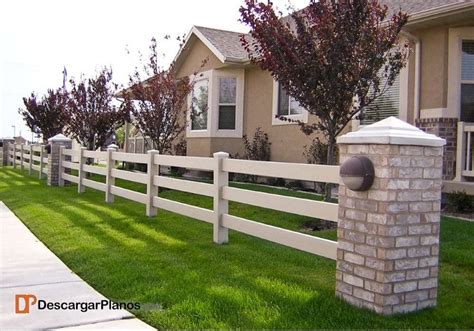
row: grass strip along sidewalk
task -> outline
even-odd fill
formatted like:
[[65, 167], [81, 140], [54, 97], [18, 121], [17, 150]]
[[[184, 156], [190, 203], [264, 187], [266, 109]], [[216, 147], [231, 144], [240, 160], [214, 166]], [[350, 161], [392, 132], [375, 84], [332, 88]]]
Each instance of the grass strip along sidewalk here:
[[[159, 309], [132, 312], [142, 320], [157, 328], [365, 328], [474, 328], [474, 315], [471, 311], [474, 295], [474, 224], [444, 217], [441, 227], [441, 253], [439, 299], [437, 308], [400, 316], [382, 317], [368, 311], [357, 309], [335, 298], [335, 261], [329, 260], [231, 231], [229, 245], [215, 245], [212, 241], [212, 225], [162, 210], [153, 218], [145, 217], [145, 206], [117, 197], [114, 204], [105, 204], [103, 193], [89, 189], [83, 194], [78, 194], [76, 184], [63, 188], [51, 187], [19, 170], [5, 167], [0, 169], [0, 199], [63, 261], [75, 272], [98, 291], [113, 300], [159, 305]], [[297, 231], [302, 229], [308, 218], [230, 202], [230, 214]], [[160, 193], [162, 197], [207, 208], [212, 207], [212, 200], [204, 197], [170, 190]], [[316, 199], [313, 195], [262, 187], [245, 185], [241, 187]], [[143, 191], [142, 186], [117, 180], [118, 185], [131, 189]], [[335, 230], [327, 230], [318, 235], [335, 240]]]

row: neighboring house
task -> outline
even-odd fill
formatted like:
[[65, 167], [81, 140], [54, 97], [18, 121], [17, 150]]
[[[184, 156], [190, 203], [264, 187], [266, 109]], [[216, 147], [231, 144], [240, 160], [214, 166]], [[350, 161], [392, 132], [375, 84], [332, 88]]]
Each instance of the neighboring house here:
[[[443, 159], [443, 179], [445, 179], [445, 190], [465, 190], [473, 192], [469, 186], [452, 185], [451, 179], [461, 180], [474, 175], [472, 171], [462, 173], [461, 169], [465, 167], [465, 148], [457, 140], [465, 135], [462, 131], [458, 132], [458, 122], [474, 122], [474, 0], [447, 0], [417, 1], [385, 0], [381, 1], [395, 9], [399, 6], [410, 14], [410, 18], [402, 33], [402, 37], [410, 42], [412, 52], [406, 67], [400, 74], [398, 85], [388, 94], [398, 112], [398, 117], [421, 128], [448, 140]], [[468, 169], [472, 169], [472, 163], [470, 159]], [[470, 150], [466, 154], [473, 155]]]
[[22, 144], [26, 144], [24, 145], [28, 144], [28, 140], [21, 136], [16, 136], [15, 138], [14, 136], [15, 144], [19, 145]]
[[175, 58], [178, 78], [192, 75], [200, 66], [204, 58], [208, 60], [195, 81], [193, 97], [189, 97], [189, 107], [192, 99], [196, 100], [193, 108], [198, 110], [194, 117], [188, 110], [188, 126], [186, 132], [187, 154], [194, 156], [209, 156], [218, 151], [225, 151], [234, 155], [242, 152], [242, 138], [244, 134], [251, 138], [258, 127], [268, 134], [271, 144], [271, 158], [276, 161], [295, 162], [305, 162], [303, 155], [304, 146], [310, 144], [313, 137], [305, 136], [296, 124], [278, 120], [275, 115], [284, 115], [307, 122], [309, 115], [283, 92], [279, 90], [279, 84], [273, 80], [269, 73], [250, 63], [246, 52], [241, 45], [240, 39], [241, 33], [213, 29], [195, 26], [191, 29], [183, 49]]
[[[232, 154], [242, 152], [242, 135], [251, 137], [258, 126], [268, 133], [272, 146], [272, 161], [305, 162], [303, 155], [304, 146], [310, 144], [312, 137], [305, 136], [296, 124], [281, 121], [274, 116], [282, 115], [307, 122], [315, 119], [282, 91], [269, 73], [250, 63], [246, 52], [241, 45], [240, 39], [241, 33], [194, 26], [187, 37], [184, 48], [175, 58], [179, 77], [191, 76], [198, 69], [204, 59], [208, 60], [199, 76], [195, 77], [194, 98], [189, 98], [189, 109], [201, 109], [193, 117], [188, 110], [188, 127], [186, 132], [187, 154], [194, 156], [209, 156], [218, 151], [226, 151]], [[354, 119], [352, 129], [389, 116], [396, 116], [427, 131], [447, 139], [444, 160], [444, 179], [451, 180], [456, 176], [456, 163], [459, 171], [462, 161], [456, 162], [456, 154], [462, 155], [467, 153], [458, 151], [457, 130], [459, 121], [474, 122], [474, 0], [381, 0], [392, 12], [400, 9], [410, 14], [409, 21], [402, 31], [401, 40], [409, 42], [411, 53], [406, 67], [401, 73], [393, 87], [379, 101], [380, 111], [377, 116], [372, 109], [366, 110], [363, 122]], [[464, 171], [464, 176], [458, 175], [460, 180], [474, 175], [469, 161], [468, 171]], [[191, 108], [191, 100], [196, 102]]]

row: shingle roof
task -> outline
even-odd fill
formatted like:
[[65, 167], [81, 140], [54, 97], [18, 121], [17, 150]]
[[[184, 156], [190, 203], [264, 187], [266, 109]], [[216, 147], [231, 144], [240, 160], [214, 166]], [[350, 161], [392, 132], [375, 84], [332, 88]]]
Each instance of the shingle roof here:
[[194, 27], [201, 32], [205, 36], [207, 40], [215, 46], [221, 53], [224, 57], [232, 59], [247, 59], [248, 57], [247, 53], [241, 44], [240, 38], [243, 33], [222, 30], [204, 27], [196, 26]]
[[[248, 60], [248, 55], [244, 48], [242, 47], [240, 39], [242, 33], [217, 29], [198, 26], [195, 26], [210, 43], [226, 58], [233, 60], [243, 61]], [[409, 14], [409, 15], [413, 15], [424, 12], [447, 6], [464, 3], [470, 3], [474, 4], [474, 0], [379, 0], [382, 5], [387, 5], [390, 13], [398, 12], [400, 10]], [[289, 15], [281, 19], [285, 20], [291, 20], [291, 16]]]
[[389, 7], [389, 11], [393, 12], [401, 10], [411, 15], [441, 7], [455, 4], [469, 2], [474, 2], [471, 0], [378, 0], [382, 5], [386, 5]]

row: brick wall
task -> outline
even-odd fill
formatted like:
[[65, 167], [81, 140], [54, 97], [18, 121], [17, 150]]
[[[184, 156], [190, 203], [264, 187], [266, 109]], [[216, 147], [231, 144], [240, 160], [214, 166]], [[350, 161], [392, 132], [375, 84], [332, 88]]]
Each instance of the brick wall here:
[[436, 305], [438, 268], [441, 180], [443, 160], [441, 147], [404, 146], [394, 145], [371, 145], [340, 145], [341, 163], [355, 155], [364, 155], [373, 161], [375, 172], [375, 179], [372, 188], [365, 192], [354, 192], [343, 185], [339, 185], [339, 209], [336, 295], [344, 300], [359, 307], [367, 308], [386, 315], [413, 311]]
[[443, 180], [453, 180], [456, 174], [456, 159], [457, 137], [457, 126], [458, 118], [425, 118], [416, 120], [416, 126], [426, 132], [437, 136], [447, 140], [444, 148], [443, 159]]

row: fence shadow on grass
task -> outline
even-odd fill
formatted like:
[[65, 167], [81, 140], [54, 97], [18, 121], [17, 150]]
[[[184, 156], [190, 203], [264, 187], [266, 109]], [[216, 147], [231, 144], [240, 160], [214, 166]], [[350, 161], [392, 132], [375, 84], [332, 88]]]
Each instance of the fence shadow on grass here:
[[[40, 181], [16, 170], [4, 169], [0, 171], [0, 198], [15, 209], [26, 224], [69, 266], [99, 291], [113, 300], [134, 300], [139, 302], [160, 304], [164, 309], [159, 311], [137, 311], [136, 315], [162, 328], [210, 328], [225, 327], [280, 328], [336, 328], [342, 325], [357, 327], [421, 327], [434, 326], [439, 309], [426, 311], [401, 317], [384, 318], [349, 306], [334, 298], [334, 262], [329, 260], [237, 233], [231, 232], [229, 245], [215, 245], [212, 241], [212, 228], [210, 224], [199, 222], [173, 213], [159, 210], [157, 217], [149, 218], [143, 214], [143, 205], [119, 198], [114, 204], [106, 205], [102, 192], [88, 190], [79, 196], [76, 185], [63, 188], [47, 187], [44, 180]], [[33, 213], [33, 206], [40, 206]]]

